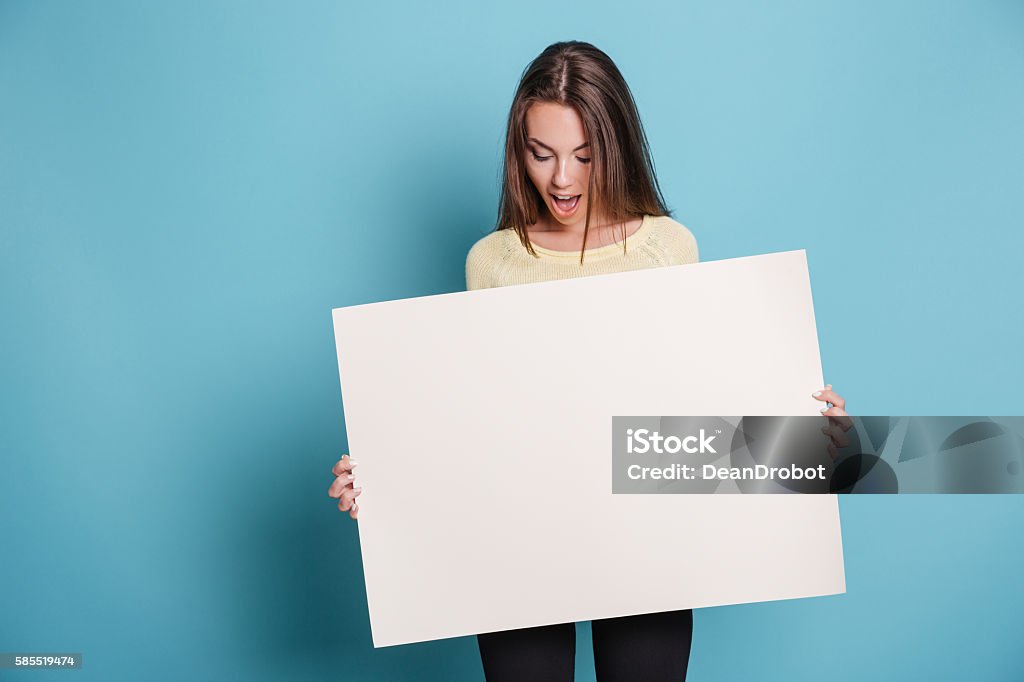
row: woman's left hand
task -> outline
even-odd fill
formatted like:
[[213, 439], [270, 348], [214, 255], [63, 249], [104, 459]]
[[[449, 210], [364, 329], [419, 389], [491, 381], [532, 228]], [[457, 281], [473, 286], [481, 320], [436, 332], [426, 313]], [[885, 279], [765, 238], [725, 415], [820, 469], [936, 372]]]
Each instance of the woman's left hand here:
[[847, 447], [849, 440], [845, 433], [854, 425], [845, 410], [846, 402], [839, 394], [835, 393], [831, 384], [827, 385], [811, 395], [814, 399], [827, 403], [821, 410], [822, 415], [828, 417], [828, 424], [822, 428], [822, 432], [831, 439], [827, 449], [833, 460], [838, 457], [837, 448]]

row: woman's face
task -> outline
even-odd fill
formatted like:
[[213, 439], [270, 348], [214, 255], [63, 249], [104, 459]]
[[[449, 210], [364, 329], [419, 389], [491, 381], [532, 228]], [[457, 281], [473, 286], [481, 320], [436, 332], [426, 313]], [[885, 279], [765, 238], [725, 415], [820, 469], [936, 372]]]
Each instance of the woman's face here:
[[532, 105], [526, 112], [527, 152], [526, 167], [528, 176], [545, 202], [551, 216], [564, 227], [582, 227], [586, 216], [587, 191], [591, 170], [591, 155], [581, 119], [573, 107], [549, 102], [540, 102]]

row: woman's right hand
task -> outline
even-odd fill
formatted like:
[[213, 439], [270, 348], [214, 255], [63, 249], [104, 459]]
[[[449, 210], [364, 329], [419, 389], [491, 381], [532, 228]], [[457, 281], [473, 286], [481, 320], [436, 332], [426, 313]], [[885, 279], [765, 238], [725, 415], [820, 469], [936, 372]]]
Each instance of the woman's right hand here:
[[358, 519], [358, 505], [354, 499], [362, 493], [362, 487], [354, 488], [354, 478], [353, 469], [358, 465], [346, 454], [333, 466], [332, 473], [337, 477], [329, 488], [328, 493], [330, 497], [339, 498], [338, 508], [342, 511], [348, 511], [352, 519]]

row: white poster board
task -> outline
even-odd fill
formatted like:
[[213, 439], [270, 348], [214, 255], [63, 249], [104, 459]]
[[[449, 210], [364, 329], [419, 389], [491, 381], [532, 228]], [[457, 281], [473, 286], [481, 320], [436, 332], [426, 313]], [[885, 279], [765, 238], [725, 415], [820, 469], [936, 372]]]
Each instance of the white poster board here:
[[814, 415], [822, 405], [809, 395], [823, 384], [805, 253], [791, 252], [352, 306], [333, 311], [348, 440], [361, 486], [359, 532], [373, 640], [376, 647], [533, 626], [662, 611], [843, 593], [845, 582], [837, 499], [829, 495], [611, 495], [611, 419], [613, 415]]

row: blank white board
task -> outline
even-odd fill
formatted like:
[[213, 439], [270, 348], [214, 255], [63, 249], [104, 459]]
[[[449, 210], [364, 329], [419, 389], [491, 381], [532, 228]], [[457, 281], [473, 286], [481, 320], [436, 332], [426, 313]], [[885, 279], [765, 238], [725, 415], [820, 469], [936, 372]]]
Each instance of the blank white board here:
[[689, 608], [827, 595], [846, 592], [837, 499], [833, 496], [767, 495], [612, 495], [611, 490], [611, 417], [617, 415], [813, 415], [822, 405], [809, 395], [823, 383], [805, 252], [789, 252], [346, 307], [333, 312], [349, 451], [358, 462], [357, 481], [363, 488], [358, 526], [373, 642], [376, 647], [533, 626]]

